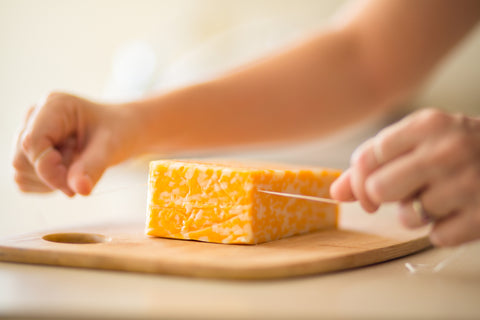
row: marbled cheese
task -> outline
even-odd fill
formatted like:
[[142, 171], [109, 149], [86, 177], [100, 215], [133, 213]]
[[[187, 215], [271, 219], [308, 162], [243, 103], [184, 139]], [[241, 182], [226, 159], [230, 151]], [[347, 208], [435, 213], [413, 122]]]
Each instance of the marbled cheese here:
[[255, 244], [313, 231], [337, 227], [339, 205], [292, 198], [258, 192], [258, 189], [323, 197], [329, 197], [329, 186], [342, 172], [333, 169], [292, 167], [266, 164], [246, 164], [227, 162], [202, 162], [163, 160], [150, 162], [146, 231], [147, 235], [180, 239], [187, 239], [219, 243]]

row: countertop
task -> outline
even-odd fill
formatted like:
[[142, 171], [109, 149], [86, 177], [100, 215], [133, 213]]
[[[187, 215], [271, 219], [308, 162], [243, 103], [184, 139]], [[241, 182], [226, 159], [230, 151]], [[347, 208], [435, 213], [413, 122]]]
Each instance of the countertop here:
[[[260, 281], [230, 281], [141, 274], [7, 263], [0, 263], [0, 316], [30, 319], [234, 319], [391, 319], [471, 319], [480, 318], [480, 241], [452, 249], [428, 249], [417, 254], [375, 265], [345, 271], [313, 276], [280, 280]], [[28, 196], [18, 195], [29, 207], [43, 205], [43, 213], [34, 208], [31, 216], [25, 217], [23, 228], [3, 230], [1, 236], [64, 225], [68, 219], [79, 225], [93, 220], [95, 210], [111, 208], [114, 213], [101, 217], [109, 221], [126, 219], [127, 215], [122, 215], [119, 208], [129, 211], [143, 202], [143, 186], [128, 188], [122, 191], [115, 179], [125, 180], [125, 175], [112, 174], [105, 179], [105, 186], [100, 186], [96, 196], [86, 199], [62, 200], [61, 195], [32, 199]], [[352, 213], [365, 214], [358, 205], [346, 204], [343, 209]], [[413, 273], [406, 268], [405, 263], [427, 265]], [[395, 206], [388, 206], [381, 209], [380, 214], [391, 214], [395, 219]], [[433, 272], [431, 268], [448, 259], [439, 272]], [[34, 213], [42, 215], [46, 224], [32, 218]], [[85, 212], [86, 217], [80, 218], [78, 212]], [[143, 219], [143, 211], [136, 218]]]

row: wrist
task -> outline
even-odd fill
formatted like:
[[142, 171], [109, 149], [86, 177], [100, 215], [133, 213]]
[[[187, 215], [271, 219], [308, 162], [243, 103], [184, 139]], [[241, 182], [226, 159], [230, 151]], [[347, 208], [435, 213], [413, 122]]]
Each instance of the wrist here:
[[198, 145], [197, 134], [201, 135], [204, 128], [199, 127], [197, 124], [205, 122], [203, 109], [197, 108], [196, 105], [202, 105], [206, 93], [205, 84], [200, 84], [182, 88], [159, 95], [125, 104], [122, 107], [131, 119], [133, 129], [131, 129], [135, 142], [134, 155], [139, 155], [147, 153], [175, 154], [203, 147]]
[[122, 114], [124, 131], [128, 132], [127, 136], [130, 152], [130, 156], [139, 156], [150, 153], [159, 152], [163, 153], [172, 151], [171, 143], [174, 139], [173, 122], [174, 124], [176, 114], [171, 109], [175, 109], [171, 102], [163, 96], [156, 96], [156, 97], [125, 103], [118, 106]]
[[126, 158], [138, 156], [147, 152], [149, 142], [146, 138], [150, 135], [146, 131], [148, 127], [146, 121], [145, 110], [142, 106], [141, 102], [134, 101], [120, 104], [113, 107], [116, 108], [120, 120], [118, 123], [120, 132], [124, 135], [122, 140], [125, 146], [125, 150], [128, 155]]

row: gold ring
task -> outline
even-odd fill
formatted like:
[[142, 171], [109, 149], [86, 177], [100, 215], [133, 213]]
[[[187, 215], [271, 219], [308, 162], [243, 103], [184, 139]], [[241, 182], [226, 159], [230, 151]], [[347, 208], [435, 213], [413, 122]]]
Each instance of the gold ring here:
[[417, 198], [413, 200], [412, 205], [413, 209], [417, 214], [417, 215], [421, 217], [424, 222], [428, 222], [433, 220], [430, 214], [425, 210], [423, 205], [420, 199], [418, 198]]

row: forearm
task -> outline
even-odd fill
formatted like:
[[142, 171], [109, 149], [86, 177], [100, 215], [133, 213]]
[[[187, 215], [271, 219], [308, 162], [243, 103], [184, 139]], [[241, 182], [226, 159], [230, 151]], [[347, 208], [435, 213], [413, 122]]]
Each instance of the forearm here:
[[378, 108], [385, 98], [375, 89], [357, 53], [355, 39], [343, 30], [326, 31], [314, 39], [273, 57], [259, 61], [213, 81], [185, 88], [135, 103], [144, 120], [146, 137], [140, 140], [149, 141], [147, 149], [156, 148], [160, 150], [173, 151], [199, 149], [280, 141], [317, 136], [350, 123]]
[[310, 40], [274, 56], [258, 61], [212, 81], [184, 88], [134, 103], [135, 108], [142, 120], [142, 150], [160, 150], [166, 152], [173, 152], [282, 141], [319, 136], [345, 126], [386, 107], [391, 106], [407, 96], [424, 78], [453, 45], [459, 41], [475, 24], [479, 14], [479, 1], [464, 0], [457, 3], [448, 0], [408, 2], [401, 0], [369, 1], [358, 13], [347, 19], [347, 23], [326, 30]]

